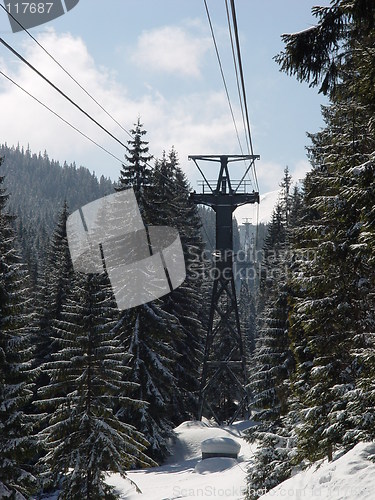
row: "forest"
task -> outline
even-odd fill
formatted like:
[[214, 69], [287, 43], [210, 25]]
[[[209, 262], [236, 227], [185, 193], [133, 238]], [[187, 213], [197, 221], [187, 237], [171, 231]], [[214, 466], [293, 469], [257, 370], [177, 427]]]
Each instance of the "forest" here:
[[[130, 469], [154, 466], [168, 457], [176, 425], [195, 418], [212, 283], [204, 250], [213, 246], [214, 230], [212, 213], [193, 204], [189, 195], [191, 189], [173, 148], [159, 159], [153, 159], [141, 121], [134, 126], [117, 183], [81, 168], [59, 164], [43, 155], [4, 145], [0, 149], [0, 492], [1, 498], [39, 498], [58, 489], [60, 499], [116, 499], [118, 493], [104, 481], [106, 472], [116, 472], [125, 477]], [[280, 176], [280, 197], [267, 228], [256, 286], [241, 286], [238, 301], [246, 348], [251, 415], [256, 424], [247, 431], [247, 440], [258, 445], [248, 472], [249, 500], [257, 500], [259, 489], [269, 490], [291, 476], [294, 471], [326, 458], [330, 461], [337, 450], [348, 451], [360, 442], [375, 440], [375, 366], [374, 333], [375, 239], [375, 137], [374, 133], [375, 79], [375, 6], [371, 0], [334, 0], [329, 7], [314, 7], [317, 25], [297, 34], [283, 35], [285, 50], [274, 58], [282, 71], [326, 94], [329, 103], [321, 108], [325, 127], [308, 135], [307, 155], [312, 167], [301, 184], [295, 185], [287, 167]], [[67, 240], [66, 223], [69, 214], [90, 200], [133, 186], [144, 222], [151, 225], [171, 225], [179, 230], [188, 274], [182, 286], [162, 298], [126, 311], [118, 311], [107, 275], [74, 273]], [[238, 228], [234, 221], [234, 238], [239, 246]]]

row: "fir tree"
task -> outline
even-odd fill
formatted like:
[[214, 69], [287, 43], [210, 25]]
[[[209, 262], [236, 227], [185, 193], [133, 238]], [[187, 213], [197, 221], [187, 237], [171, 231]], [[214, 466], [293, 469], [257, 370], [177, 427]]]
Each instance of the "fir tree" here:
[[173, 403], [178, 393], [177, 381], [173, 373], [173, 366], [179, 357], [171, 340], [174, 334], [178, 336], [179, 330], [175, 317], [163, 311], [159, 303], [155, 301], [135, 308], [120, 319], [122, 344], [127, 350], [131, 356], [128, 366], [130, 367], [130, 373], [126, 375], [126, 380], [134, 384], [134, 388], [131, 392], [132, 397], [145, 403], [135, 408], [131, 408], [121, 405], [117, 411], [117, 415], [123, 422], [131, 421], [136, 428], [145, 435], [149, 444], [148, 453], [154, 460], [161, 461], [170, 454], [170, 441], [173, 436], [173, 415], [174, 407]]
[[255, 418], [259, 423], [248, 431], [247, 439], [251, 442], [257, 442], [259, 446], [255, 454], [253, 466], [249, 469], [248, 482], [250, 492], [248, 496], [251, 500], [258, 498], [262, 488], [269, 490], [290, 476], [295, 458], [295, 414], [291, 407], [291, 380], [294, 370], [294, 357], [291, 349], [289, 335], [289, 303], [290, 299], [289, 272], [292, 265], [290, 247], [290, 238], [293, 228], [289, 223], [295, 215], [298, 221], [299, 194], [297, 189], [294, 196], [290, 196], [291, 178], [286, 167], [281, 185], [283, 189], [280, 200], [275, 209], [266, 239], [264, 274], [261, 283], [261, 291], [263, 298], [263, 310], [259, 320], [259, 329], [255, 349], [252, 360], [251, 380], [249, 385], [253, 395], [253, 407], [257, 411]]
[[9, 147], [0, 144], [0, 156], [6, 158], [3, 166], [5, 175], [5, 186], [12, 195], [9, 201], [9, 211], [17, 216], [14, 223], [22, 260], [29, 267], [28, 271], [33, 288], [43, 273], [49, 247], [49, 240], [55, 228], [56, 221], [65, 199], [72, 211], [93, 200], [101, 197], [113, 191], [113, 184], [110, 180], [103, 178], [99, 182], [94, 174], [84, 167], [77, 168], [74, 164], [68, 165], [49, 159], [46, 153], [37, 155], [23, 152], [20, 148]]
[[[294, 298], [292, 303], [290, 337], [297, 364], [293, 387], [302, 420], [298, 428], [299, 458], [313, 460], [327, 456], [331, 460], [334, 447], [338, 445], [352, 446], [360, 436], [366, 435], [366, 417], [362, 420], [360, 413], [368, 415], [372, 402], [372, 388], [367, 384], [371, 362], [368, 356], [373, 328], [373, 317], [368, 312], [371, 301], [370, 287], [372, 272], [369, 268], [365, 228], [373, 202], [371, 189], [363, 189], [360, 179], [367, 163], [370, 167], [373, 149], [373, 134], [371, 125], [374, 93], [368, 83], [373, 79], [374, 71], [369, 56], [374, 42], [374, 2], [338, 0], [329, 7], [315, 7], [312, 12], [318, 17], [317, 27], [292, 35], [285, 35], [286, 50], [276, 58], [282, 69], [313, 85], [321, 85], [320, 90], [331, 97], [330, 105], [322, 108], [326, 126], [322, 132], [310, 136], [313, 143], [309, 153], [313, 169], [305, 181], [305, 214], [295, 239], [295, 247], [304, 257], [298, 264], [292, 282]], [[367, 376], [361, 366], [365, 358], [369, 362]]]
[[285, 44], [285, 49], [274, 58], [284, 72], [295, 76], [300, 81], [308, 82], [310, 86], [320, 86], [320, 91], [333, 97], [337, 89], [337, 85], [342, 78], [342, 63], [353, 56], [353, 49], [359, 51], [358, 55], [366, 66], [367, 77], [365, 82], [361, 81], [358, 85], [363, 90], [375, 78], [373, 64], [369, 51], [365, 50], [374, 32], [375, 6], [372, 0], [339, 0], [332, 1], [330, 7], [312, 7], [312, 13], [318, 20], [316, 25], [298, 33], [282, 35], [282, 39]]
[[153, 157], [149, 153], [148, 142], [143, 139], [147, 132], [142, 125], [139, 118], [134, 128], [130, 132], [133, 137], [128, 143], [127, 152], [125, 156], [127, 163], [123, 165], [120, 172], [120, 176], [116, 190], [122, 190], [131, 187], [133, 188], [137, 199], [141, 214], [146, 224], [148, 221], [148, 216], [151, 210], [147, 204], [147, 191], [150, 186], [151, 178], [151, 169], [149, 163]]
[[[68, 293], [71, 289], [71, 285], [73, 278], [73, 268], [68, 245], [66, 229], [66, 222], [69, 214], [66, 201], [62, 208], [47, 254], [47, 260], [44, 271], [40, 276], [38, 285], [39, 295], [38, 299], [39, 305], [39, 328], [35, 340], [36, 347], [35, 354], [35, 363], [37, 367], [43, 363], [51, 361], [51, 356], [55, 349], [53, 334], [53, 325], [56, 320], [60, 320], [63, 307], [65, 303]], [[42, 373], [37, 386], [48, 385], [49, 381], [46, 373]]]

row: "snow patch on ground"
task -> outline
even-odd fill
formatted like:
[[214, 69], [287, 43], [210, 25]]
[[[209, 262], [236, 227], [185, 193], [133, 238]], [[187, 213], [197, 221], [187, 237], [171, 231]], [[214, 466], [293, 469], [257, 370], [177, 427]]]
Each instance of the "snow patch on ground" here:
[[289, 479], [262, 496], [259, 500], [293, 499], [298, 500], [375, 500], [375, 463], [369, 460], [370, 456], [375, 454], [375, 443], [359, 443], [352, 450], [330, 462], [323, 462], [319, 467], [313, 466]]

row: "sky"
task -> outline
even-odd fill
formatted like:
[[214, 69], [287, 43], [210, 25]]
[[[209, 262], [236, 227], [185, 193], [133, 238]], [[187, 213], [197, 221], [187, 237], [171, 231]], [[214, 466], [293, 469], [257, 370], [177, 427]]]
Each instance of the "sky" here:
[[[174, 146], [193, 189], [197, 189], [198, 171], [187, 155], [220, 154], [241, 154], [218, 65], [203, 0], [80, 0], [76, 7], [59, 18], [29, 30], [33, 35], [101, 104], [128, 131], [140, 117], [146, 131], [151, 154], [157, 158]], [[285, 166], [289, 167], [295, 181], [301, 180], [309, 168], [305, 148], [309, 143], [306, 132], [317, 132], [323, 125], [320, 108], [326, 101], [316, 90], [281, 72], [273, 57], [284, 48], [280, 34], [300, 31], [314, 24], [311, 8], [317, 0], [235, 0], [254, 153], [261, 157], [256, 166], [260, 194], [276, 190], [281, 180]], [[122, 164], [78, 134], [0, 75], [0, 142], [29, 148], [35, 153], [47, 151], [50, 158], [87, 167], [96, 173], [117, 180]], [[124, 148], [107, 135], [60, 96], [4, 47], [0, 44], [0, 69], [23, 87], [120, 159], [124, 158]], [[0, 10], [0, 36], [11, 45], [125, 144], [129, 138], [37, 45], [25, 32], [12, 33], [6, 13]], [[224, 0], [207, 0], [243, 150], [246, 150], [228, 31]], [[205, 164], [205, 172], [209, 178], [215, 178], [217, 165]], [[244, 167], [242, 163], [233, 168], [233, 178], [241, 176]]]

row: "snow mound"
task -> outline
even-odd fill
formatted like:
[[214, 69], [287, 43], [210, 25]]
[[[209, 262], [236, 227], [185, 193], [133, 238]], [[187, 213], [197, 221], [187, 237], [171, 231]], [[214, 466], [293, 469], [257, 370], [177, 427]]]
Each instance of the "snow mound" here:
[[237, 455], [241, 449], [241, 445], [236, 441], [231, 438], [227, 437], [216, 437], [214, 438], [210, 438], [202, 441], [201, 446], [202, 453], [215, 453], [230, 454]]
[[261, 496], [259, 500], [292, 499], [314, 500], [318, 498], [330, 500], [375, 500], [375, 464], [370, 459], [375, 453], [375, 443], [359, 443], [351, 450], [345, 454], [339, 456], [331, 462], [323, 462], [318, 469], [315, 465], [287, 480], [267, 493]]
[[253, 423], [249, 421], [243, 421], [235, 423], [231, 426], [221, 427], [208, 421], [189, 421], [181, 424], [175, 429], [176, 439], [173, 450], [173, 455], [169, 458], [168, 463], [180, 463], [187, 460], [197, 459], [201, 459], [201, 442], [209, 438], [215, 438], [242, 437], [242, 432]]
[[207, 474], [217, 472], [221, 472], [231, 468], [237, 465], [237, 460], [232, 458], [220, 457], [216, 457], [212, 458], [208, 458], [198, 462], [195, 467], [195, 472], [199, 474]]

